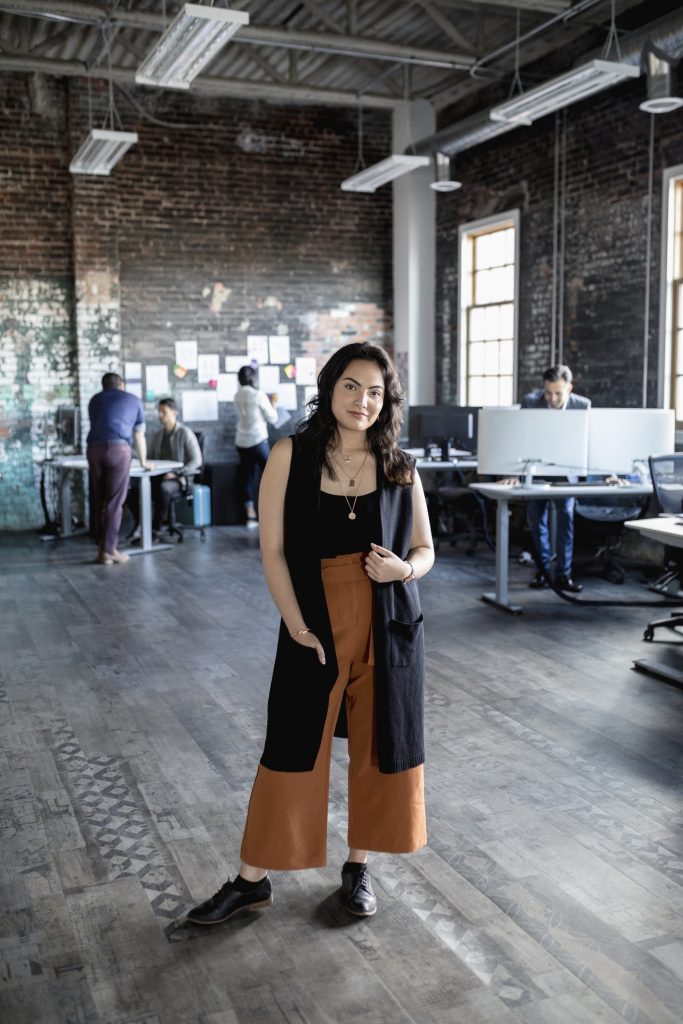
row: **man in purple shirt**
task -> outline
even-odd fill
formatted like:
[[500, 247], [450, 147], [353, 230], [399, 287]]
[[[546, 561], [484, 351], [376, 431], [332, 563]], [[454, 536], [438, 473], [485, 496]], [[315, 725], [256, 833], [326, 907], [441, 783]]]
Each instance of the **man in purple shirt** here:
[[99, 544], [98, 563], [106, 565], [128, 562], [129, 556], [118, 551], [117, 544], [124, 502], [128, 491], [133, 444], [141, 464], [146, 470], [153, 467], [148, 463], [143, 406], [141, 401], [132, 394], [125, 392], [123, 379], [118, 373], [108, 372], [102, 378], [102, 391], [93, 396], [89, 403], [90, 430], [87, 439], [87, 457], [94, 487], [96, 511], [96, 531]]

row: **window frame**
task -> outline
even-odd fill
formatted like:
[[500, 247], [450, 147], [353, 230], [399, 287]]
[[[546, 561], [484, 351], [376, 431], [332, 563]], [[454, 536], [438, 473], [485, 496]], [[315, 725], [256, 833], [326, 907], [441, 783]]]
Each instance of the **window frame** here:
[[458, 231], [458, 256], [459, 260], [457, 336], [458, 370], [456, 400], [458, 404], [467, 405], [468, 391], [467, 385], [468, 377], [467, 355], [469, 314], [471, 307], [468, 301], [469, 289], [465, 286], [471, 284], [472, 271], [470, 255], [470, 245], [472, 237], [487, 233], [492, 229], [514, 228], [515, 234], [514, 259], [513, 318], [513, 348], [512, 405], [516, 400], [518, 384], [519, 320], [520, 264], [520, 209], [512, 209], [460, 225]]
[[[660, 271], [659, 350], [658, 384], [657, 403], [660, 408], [676, 408], [674, 391], [676, 376], [676, 362], [683, 366], [683, 348], [677, 353], [674, 348], [674, 315], [677, 305], [677, 298], [675, 294], [675, 283], [683, 278], [674, 279], [676, 232], [675, 214], [676, 210], [675, 194], [677, 187], [683, 188], [683, 163], [664, 170], [662, 178], [662, 218]], [[675, 422], [677, 432], [683, 431], [683, 420]]]

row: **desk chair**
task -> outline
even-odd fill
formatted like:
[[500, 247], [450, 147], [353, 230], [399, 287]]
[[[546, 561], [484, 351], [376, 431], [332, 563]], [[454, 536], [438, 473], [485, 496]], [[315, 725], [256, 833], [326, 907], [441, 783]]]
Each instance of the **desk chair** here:
[[636, 498], [615, 489], [614, 497], [577, 498], [574, 512], [590, 523], [598, 544], [597, 552], [579, 567], [582, 573], [591, 566], [597, 564], [600, 568], [600, 572], [610, 583], [623, 584], [625, 577], [624, 566], [618, 561], [618, 556], [625, 531], [624, 522], [641, 517], [649, 500], [648, 496]]
[[184, 529], [199, 529], [201, 542], [206, 540], [205, 526], [198, 527], [188, 526], [177, 522], [176, 513], [176, 506], [178, 502], [182, 501], [191, 506], [194, 500], [194, 483], [202, 483], [204, 466], [204, 450], [205, 436], [203, 432], [195, 431], [202, 456], [202, 465], [199, 471], [192, 479], [188, 478], [186, 489], [175, 497], [170, 504], [168, 516], [168, 536], [177, 536], [179, 544], [184, 542]]
[[[649, 460], [650, 471], [655, 497], [660, 511], [669, 514], [681, 514], [683, 510], [683, 453], [676, 453], [669, 455], [651, 456]], [[670, 594], [670, 587], [677, 582], [680, 586], [683, 576], [683, 549], [665, 547], [665, 573], [649, 588], [659, 593]], [[683, 626], [683, 614], [672, 614], [668, 619], [652, 620], [644, 630], [644, 639], [648, 641], [653, 640], [655, 630], [662, 627], [675, 630]]]

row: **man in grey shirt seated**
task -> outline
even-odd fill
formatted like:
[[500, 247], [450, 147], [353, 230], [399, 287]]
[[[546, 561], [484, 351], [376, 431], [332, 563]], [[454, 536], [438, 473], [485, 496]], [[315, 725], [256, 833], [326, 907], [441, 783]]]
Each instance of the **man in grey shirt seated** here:
[[154, 434], [149, 443], [149, 458], [153, 460], [171, 460], [183, 463], [183, 468], [152, 478], [152, 494], [154, 507], [153, 530], [157, 533], [162, 523], [166, 522], [171, 502], [184, 494], [201, 467], [203, 459], [198, 439], [191, 429], [178, 420], [178, 405], [173, 398], [165, 398], [159, 401], [158, 409], [159, 417], [163, 429]]

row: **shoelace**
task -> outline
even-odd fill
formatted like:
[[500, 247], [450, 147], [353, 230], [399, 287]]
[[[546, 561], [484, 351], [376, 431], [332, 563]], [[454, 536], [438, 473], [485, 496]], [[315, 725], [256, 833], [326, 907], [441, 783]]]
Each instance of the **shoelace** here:
[[361, 869], [356, 875], [354, 888], [352, 895], [356, 896], [359, 890], [363, 890], [368, 895], [373, 895], [372, 891], [369, 873], [365, 869]]

